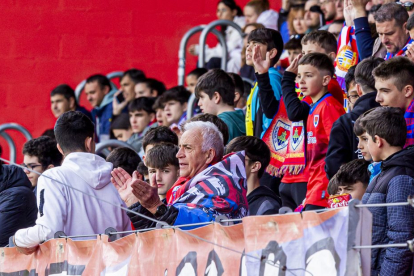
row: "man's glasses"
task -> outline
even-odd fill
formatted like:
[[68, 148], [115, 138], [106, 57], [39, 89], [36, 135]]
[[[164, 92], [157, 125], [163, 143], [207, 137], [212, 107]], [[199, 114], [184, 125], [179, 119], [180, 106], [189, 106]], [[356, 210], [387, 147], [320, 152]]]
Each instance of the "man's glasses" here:
[[33, 170], [37, 167], [42, 166], [41, 164], [27, 164], [23, 163], [20, 165], [31, 170]]
[[350, 103], [354, 104], [359, 97], [359, 95], [351, 95], [347, 96], [347, 97], [350, 102]]
[[405, 8], [408, 12], [409, 11], [413, 10], [414, 6], [414, 3], [412, 2], [404, 2], [406, 3], [399, 2], [395, 2]]

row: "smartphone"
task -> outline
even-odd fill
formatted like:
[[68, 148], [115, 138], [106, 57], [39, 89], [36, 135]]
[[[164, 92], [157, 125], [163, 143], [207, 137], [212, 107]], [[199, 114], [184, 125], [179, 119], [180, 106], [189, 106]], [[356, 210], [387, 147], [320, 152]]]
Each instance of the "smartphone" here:
[[125, 101], [125, 97], [124, 99], [123, 93], [120, 93], [120, 94], [116, 96], [118, 103], [121, 103]]

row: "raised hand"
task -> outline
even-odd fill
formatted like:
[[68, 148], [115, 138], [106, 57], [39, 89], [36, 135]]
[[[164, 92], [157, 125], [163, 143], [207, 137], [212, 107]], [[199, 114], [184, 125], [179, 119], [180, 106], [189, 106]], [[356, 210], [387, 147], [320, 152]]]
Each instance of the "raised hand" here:
[[287, 67], [286, 71], [291, 72], [295, 74], [298, 74], [298, 65], [299, 61], [302, 57], [304, 55], [300, 54], [292, 61], [292, 62], [288, 68]]
[[261, 46], [257, 45], [253, 48], [253, 54], [252, 59], [255, 70], [260, 74], [262, 74], [268, 72], [271, 63], [270, 58], [270, 52], [266, 52], [266, 56], [264, 60], [262, 56], [261, 55], [260, 51], [260, 47]]
[[350, 27], [354, 25], [355, 13], [355, 11], [351, 0], [344, 0], [344, 7], [343, 11], [345, 20], [347, 26]]
[[132, 192], [138, 199], [142, 206], [152, 213], [155, 214], [157, 207], [163, 204], [160, 199], [158, 195], [158, 189], [156, 181], [156, 176], [154, 173], [151, 177], [151, 184], [150, 184], [137, 178], [138, 173], [135, 171], [132, 177]]
[[348, 0], [353, 7], [354, 13], [354, 18], [366, 17], [367, 15], [365, 8], [367, 4], [370, 0]]
[[414, 62], [414, 44], [412, 43], [407, 46], [407, 50], [405, 52], [405, 56], [409, 59]]
[[121, 198], [125, 203], [128, 207], [138, 202], [138, 198], [133, 194], [131, 184], [132, 186], [133, 181], [133, 177], [130, 176], [124, 169], [120, 168], [116, 168], [111, 172], [112, 178], [111, 176], [111, 181], [114, 185], [118, 192]]
[[114, 94], [114, 98], [112, 102], [113, 108], [113, 115], [118, 116], [116, 115], [120, 115], [122, 111], [126, 106], [128, 103], [125, 99], [123, 102], [119, 103], [116, 97], [123, 92], [120, 90], [119, 90]]

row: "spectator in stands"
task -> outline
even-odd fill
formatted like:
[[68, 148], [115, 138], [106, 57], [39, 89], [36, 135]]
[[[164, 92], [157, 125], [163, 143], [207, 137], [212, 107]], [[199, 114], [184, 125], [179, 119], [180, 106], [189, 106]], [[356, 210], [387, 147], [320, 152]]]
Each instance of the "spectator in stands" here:
[[234, 109], [235, 90], [235, 86], [233, 81], [227, 73], [220, 69], [212, 69], [201, 77], [198, 81], [195, 90], [196, 96], [198, 99], [198, 104], [203, 113], [207, 113], [216, 115], [225, 122], [228, 127], [229, 133], [229, 139], [226, 143], [237, 137], [242, 136], [246, 134], [245, 125], [245, 117], [243, 111]]
[[93, 121], [95, 124], [96, 141], [103, 141], [109, 139], [110, 129], [110, 123], [111, 125], [113, 107], [112, 103], [114, 95], [116, 91], [111, 89], [110, 81], [107, 77], [103, 75], [98, 74], [89, 77], [86, 81], [85, 87], [84, 89], [88, 100], [93, 107], [92, 114]]
[[171, 128], [176, 125], [180, 125], [183, 122], [187, 120], [187, 103], [190, 97], [191, 93], [183, 86], [176, 86], [166, 91], [163, 95], [161, 104], [164, 105], [164, 110], [167, 121]]
[[[113, 115], [117, 116], [118, 115], [123, 112], [127, 112], [127, 107], [130, 102], [135, 98], [135, 86], [137, 83], [146, 79], [145, 73], [141, 70], [132, 68], [124, 72], [124, 73], [120, 79], [120, 86], [121, 86], [120, 90], [116, 92], [114, 96], [118, 99], [113, 102]], [[119, 95], [122, 94], [122, 96]]]
[[[407, 198], [414, 194], [414, 147], [403, 149], [406, 139], [406, 123], [404, 117], [404, 111], [399, 108], [387, 107], [378, 107], [362, 118], [361, 123], [368, 134], [368, 148], [375, 162], [382, 161], [381, 167], [382, 171], [369, 185], [362, 199], [362, 204], [382, 204], [407, 202]], [[405, 243], [414, 238], [414, 210], [410, 205], [398, 206], [376, 207], [367, 208], [373, 213], [372, 245]], [[413, 265], [413, 256], [408, 247], [399, 248], [395, 247], [371, 249], [371, 275], [409, 275]]]
[[145, 134], [145, 135], [142, 142], [144, 155], [143, 154], [143, 159], [145, 162], [145, 153], [152, 148], [157, 145], [163, 143], [169, 143], [174, 145], [178, 145], [178, 136], [169, 128], [165, 126], [160, 126], [152, 128]]
[[[94, 126], [91, 120], [81, 112], [69, 111], [60, 116], [54, 127], [59, 150], [65, 157], [61, 166], [47, 170], [43, 173], [44, 177], [40, 177], [38, 181], [38, 197], [39, 213], [35, 226], [17, 231], [14, 237], [14, 241], [18, 251], [27, 254], [33, 253], [40, 243], [53, 238], [56, 231], [62, 231], [69, 236], [78, 235], [84, 235], [92, 233], [103, 233], [109, 227], [113, 227], [118, 231], [131, 230], [130, 221], [125, 211], [116, 206], [105, 204], [89, 196], [91, 194], [117, 204], [125, 206], [115, 189], [110, 183], [110, 175], [113, 165], [95, 154]], [[82, 193], [69, 187], [84, 191]]]
[[353, 108], [355, 103], [359, 97], [359, 96], [356, 89], [355, 77], [355, 73], [356, 65], [349, 67], [348, 71], [345, 76], [345, 83], [347, 96], [348, 102], [347, 100], [348, 106], [348, 111], [352, 111]]
[[125, 142], [132, 136], [132, 130], [129, 119], [129, 115], [125, 113], [121, 113], [121, 114], [117, 116], [112, 120], [111, 125], [111, 139], [116, 139]]
[[354, 131], [354, 123], [362, 114], [371, 109], [380, 106], [375, 100], [377, 93], [375, 87], [375, 80], [371, 72], [384, 61], [380, 58], [371, 57], [362, 61], [356, 66], [355, 73], [356, 93], [361, 96], [356, 100], [355, 105], [351, 112], [343, 115], [334, 123], [332, 127], [328, 149], [325, 161], [326, 161], [325, 171], [326, 171], [328, 178], [332, 178], [339, 169], [342, 164], [345, 164], [355, 159], [361, 159], [362, 157], [358, 151], [359, 145], [358, 139]]
[[352, 1], [352, 8], [355, 15], [354, 21], [357, 46], [360, 58], [362, 60], [370, 56], [385, 58], [386, 60], [396, 56], [404, 55], [404, 48], [410, 41], [408, 32], [406, 29], [406, 23], [408, 19], [408, 15], [407, 10], [397, 3], [388, 3], [381, 6], [374, 14], [376, 29], [380, 37], [375, 40], [371, 37], [371, 32], [365, 8], [365, 1], [361, 0]]
[[397, 107], [405, 111], [406, 124], [407, 128], [407, 133], [406, 146], [414, 145], [414, 138], [413, 134], [414, 130], [414, 124], [413, 120], [414, 116], [414, 79], [412, 76], [412, 72], [414, 72], [414, 63], [408, 59], [403, 57], [396, 57], [380, 64], [372, 73], [375, 79], [375, 87], [377, 91], [376, 101], [382, 106]]
[[[322, 53], [328, 55], [334, 64], [336, 56], [337, 48], [337, 42], [333, 34], [323, 30], [319, 30], [306, 34], [302, 39], [302, 54], [305, 55], [311, 53]], [[332, 95], [340, 104], [344, 105], [344, 99], [345, 95], [334, 74], [328, 86], [328, 90]]]
[[[242, 47], [242, 39], [239, 33], [234, 28], [230, 27], [224, 27], [222, 31], [226, 40], [227, 49], [229, 58], [227, 64], [227, 70], [230, 72], [238, 73], [241, 67], [240, 60], [237, 58], [233, 58], [234, 55], [238, 57]], [[234, 0], [219, 0], [217, 8], [217, 18], [221, 20], [227, 20], [232, 21], [238, 25], [242, 28], [245, 24], [245, 19], [241, 10]], [[206, 46], [205, 57], [206, 66], [208, 69], [215, 68], [219, 68], [222, 55], [222, 49], [220, 44], [217, 44], [217, 46], [213, 48]], [[190, 54], [194, 55], [198, 55], [200, 50], [198, 45], [194, 44], [189, 47]]]
[[[167, 193], [177, 180], [179, 176], [179, 165], [176, 156], [179, 148], [175, 145], [167, 143], [158, 145], [150, 149], [147, 153], [146, 163], [148, 167], [149, 179], [148, 183], [157, 188], [158, 195], [163, 204], [167, 204], [166, 197]], [[137, 215], [130, 214], [130, 217], [135, 229], [143, 229], [147, 220]], [[136, 199], [134, 203], [130, 205], [127, 204], [131, 210], [141, 213], [146, 212], [137, 199]], [[130, 193], [133, 197], [133, 193]]]
[[[339, 36], [341, 32], [343, 25], [344, 20], [337, 20], [332, 22], [327, 29], [327, 31], [333, 34], [338, 41], [339, 37]], [[335, 1], [337, 2], [341, 2], [341, 0]]]
[[149, 183], [149, 177], [148, 168], [146, 167], [144, 162], [142, 161], [141, 161], [138, 166], [137, 169], [138, 174], [143, 177], [139, 179], [142, 179], [144, 181]]
[[284, 46], [284, 48], [288, 53], [288, 64], [291, 64], [296, 57], [300, 54], [302, 53], [302, 47], [301, 40], [303, 36], [301, 35], [293, 35], [289, 40]]
[[128, 106], [129, 116], [133, 134], [128, 140], [127, 143], [131, 145], [139, 154], [142, 149], [142, 140], [144, 136], [149, 130], [150, 128], [157, 127], [157, 124], [155, 118], [155, 112], [152, 108], [154, 102], [153, 98], [142, 97], [132, 100]]
[[[158, 190], [155, 185], [151, 185], [138, 179], [136, 173], [131, 177], [124, 174], [122, 170], [116, 169], [112, 173], [116, 182], [123, 182], [122, 178], [127, 178], [127, 184], [132, 186], [133, 192], [143, 206], [142, 213], [172, 225], [178, 225], [199, 222], [211, 221], [218, 215], [224, 215], [229, 218], [240, 218], [246, 215], [247, 211], [246, 187], [238, 184], [244, 182], [244, 176], [239, 177], [237, 173], [231, 169], [230, 173], [222, 168], [221, 161], [224, 149], [222, 135], [214, 124], [207, 122], [192, 122], [186, 124], [180, 140], [180, 148], [177, 154], [180, 168], [180, 177], [167, 194], [167, 200], [168, 206], [162, 203], [158, 196]], [[244, 157], [240, 154], [236, 154], [223, 161], [232, 166], [244, 166]], [[144, 227], [153, 227], [154, 223], [149, 221]], [[208, 186], [209, 192], [205, 194], [199, 191], [206, 191]], [[232, 206], [231, 211], [227, 206], [231, 202]], [[215, 187], [216, 183], [220, 183], [220, 187]], [[209, 165], [211, 169], [205, 170]], [[191, 202], [191, 207], [187, 206]]]
[[[140, 163], [141, 159], [135, 151], [129, 148], [124, 147], [114, 149], [107, 157], [105, 161], [112, 163], [113, 168], [121, 168], [131, 175], [136, 170]], [[126, 206], [130, 206], [137, 202], [137, 198], [132, 194], [132, 190], [124, 186], [124, 187], [115, 186], [123, 201], [125, 202]], [[140, 179], [144, 179], [142, 174]]]
[[83, 107], [78, 105], [75, 95], [74, 91], [69, 85], [65, 84], [61, 84], [52, 90], [50, 95], [51, 99], [51, 108], [53, 115], [57, 118], [65, 112], [70, 111], [79, 111], [83, 113], [92, 119], [90, 112]]
[[[57, 148], [56, 140], [46, 136], [41, 136], [41, 137], [30, 140], [24, 144], [23, 149], [23, 166], [32, 170], [36, 172], [34, 172], [32, 172], [26, 169], [24, 171], [32, 185], [32, 188], [35, 195], [37, 190], [37, 185], [40, 174], [47, 170], [56, 167], [60, 166], [62, 161], [63, 157]], [[35, 173], [38, 172], [39, 174]]]
[[195, 87], [199, 78], [208, 71], [206, 68], [196, 68], [188, 73], [186, 77], [187, 90], [188, 89], [193, 95], [195, 91]]
[[328, 24], [324, 26], [322, 26], [321, 30], [327, 30], [334, 24], [338, 24], [334, 22], [342, 22], [342, 26], [344, 21], [343, 6], [343, 0], [332, 0], [334, 1], [326, 0], [321, 0], [323, 1], [319, 1], [319, 4], [323, 13], [325, 21], [328, 22], [334, 21], [330, 24]]
[[369, 184], [370, 174], [368, 170], [368, 166], [370, 163], [362, 159], [355, 159], [341, 166], [335, 176], [337, 183], [337, 189], [334, 194], [340, 195], [343, 194], [351, 194], [352, 199], [356, 199], [361, 200]]
[[260, 186], [260, 179], [263, 175], [270, 161], [270, 151], [265, 142], [258, 138], [249, 136], [243, 136], [233, 139], [226, 147], [226, 154], [227, 154], [244, 150], [246, 155], [245, 162], [247, 186], [247, 197], [249, 208], [249, 215], [265, 215], [278, 214], [281, 206], [281, 200], [272, 190], [265, 186]]
[[396, 3], [399, 4], [403, 7], [405, 8], [408, 13], [408, 14], [410, 17], [413, 13], [414, 15], [414, 3], [408, 0], [401, 0]]
[[238, 110], [242, 108], [237, 108], [237, 105], [238, 103], [241, 99], [244, 93], [244, 83], [240, 75], [233, 73], [228, 73], [228, 74], [231, 78], [232, 79], [235, 86], [235, 90], [234, 105], [235, 109]]
[[305, 21], [305, 15], [304, 2], [303, 4], [299, 4], [291, 7], [288, 17], [288, 28], [290, 35], [298, 35], [296, 34], [302, 35], [306, 33], [307, 29]]
[[168, 126], [170, 125], [167, 120], [167, 118], [164, 111], [164, 106], [162, 103], [162, 97], [158, 97], [155, 101], [153, 107], [153, 109], [156, 113], [156, 119], [158, 126]]
[[278, 30], [277, 22], [279, 16], [277, 12], [269, 8], [269, 0], [250, 0], [245, 6], [243, 12], [246, 19], [246, 24], [255, 23], [259, 23], [264, 25], [264, 27], [271, 29]]
[[[210, 122], [212, 123], [218, 128], [220, 132], [223, 136], [223, 141], [228, 141], [229, 139], [229, 131], [227, 126], [225, 122], [221, 119], [218, 116], [206, 113], [203, 113], [191, 118], [182, 124], [180, 126], [181, 129], [185, 129], [185, 124], [191, 122], [195, 122], [199, 121], [204, 122]], [[181, 133], [179, 133], [180, 138], [181, 137]], [[228, 143], [224, 143], [225, 146]]]
[[166, 90], [166, 89], [165, 85], [161, 82], [155, 79], [149, 78], [143, 80], [136, 83], [134, 88], [135, 94], [135, 98], [144, 97], [158, 97], [162, 95]]
[[307, 29], [306, 33], [317, 30], [321, 27], [324, 26], [324, 16], [322, 11], [319, 5], [318, 4], [318, 0], [309, 0], [307, 1], [306, 1], [304, 9], [305, 9], [304, 20], [305, 18], [305, 25]]
[[[410, 15], [406, 25], [406, 28], [409, 33], [411, 40], [413, 40], [414, 38], [414, 15]], [[406, 55], [411, 61], [414, 61], [414, 48], [412, 43], [407, 46]], [[414, 3], [410, 2], [408, 2], [412, 4], [411, 7], [414, 7]]]
[[262, 24], [258, 23], [250, 23], [245, 26], [242, 30], [244, 35], [242, 52], [240, 54], [241, 62], [240, 75], [242, 78], [246, 78], [255, 81], [255, 74], [254, 67], [251, 66], [246, 63], [246, 50], [248, 42], [248, 37], [250, 33], [254, 30], [259, 29], [264, 27]]
[[16, 231], [20, 229], [33, 226], [35, 223], [37, 216], [36, 196], [32, 191], [32, 185], [21, 168], [11, 165], [5, 165], [0, 162], [0, 241], [0, 247], [6, 247], [9, 243], [9, 237], [13, 236]]

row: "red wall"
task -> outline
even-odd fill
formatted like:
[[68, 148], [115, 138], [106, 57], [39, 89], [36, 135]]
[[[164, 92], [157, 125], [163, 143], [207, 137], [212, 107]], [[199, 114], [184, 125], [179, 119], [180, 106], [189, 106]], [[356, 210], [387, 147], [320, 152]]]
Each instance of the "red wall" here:
[[[177, 83], [178, 49], [180, 40], [186, 31], [196, 25], [208, 23], [215, 19], [216, 0], [181, 0], [177, 1], [165, 0], [122, 0], [112, 1], [90, 0], [2, 0], [2, 15], [0, 19], [0, 98], [0, 123], [15, 122], [27, 128], [37, 138], [45, 129], [53, 127], [55, 119], [50, 110], [49, 93], [57, 84], [66, 83], [74, 87], [81, 81], [92, 74], [124, 70], [134, 67], [144, 70], [148, 76], [163, 80], [169, 88]], [[9, 132], [19, 146], [18, 151], [19, 156], [24, 138], [15, 132]], [[193, 69], [196, 64], [196, 58], [188, 57], [187, 70]], [[0, 139], [4, 152], [3, 157], [8, 158], [8, 149], [4, 140]], [[280, 5], [280, 0], [272, 2], [272, 7], [277, 10]], [[243, 7], [247, 0], [238, 0], [239, 5]], [[80, 104], [90, 107], [83, 97]], [[198, 42], [198, 36], [190, 41], [191, 44]]]

